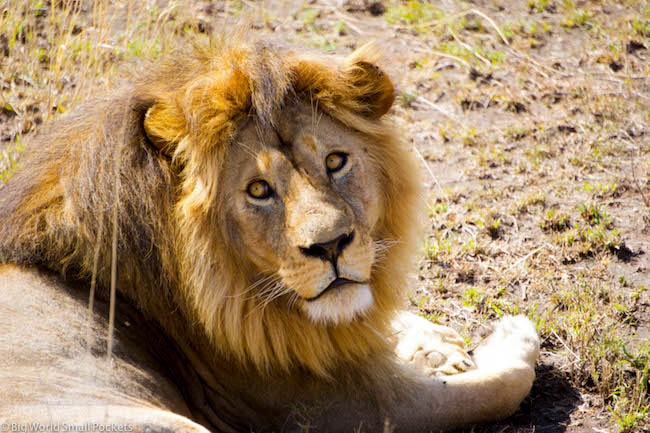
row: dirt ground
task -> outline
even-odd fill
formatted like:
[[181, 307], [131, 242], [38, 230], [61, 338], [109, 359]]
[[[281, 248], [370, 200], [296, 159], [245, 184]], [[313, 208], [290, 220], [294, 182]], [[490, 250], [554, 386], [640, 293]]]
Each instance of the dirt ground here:
[[488, 331], [489, 322], [505, 313], [523, 313], [535, 320], [543, 340], [536, 384], [518, 413], [504, 422], [472, 430], [476, 432], [650, 432], [650, 396], [648, 390], [650, 333], [650, 7], [647, 1], [480, 0], [398, 1], [342, 0], [338, 1], [194, 2], [141, 1], [127, 2], [77, 1], [59, 3], [54, 9], [46, 2], [1, 1], [0, 9], [0, 180], [12, 174], [25, 134], [35, 133], [42, 123], [69, 110], [93, 94], [105, 91], [120, 77], [119, 70], [137, 67], [139, 59], [153, 60], [167, 51], [246, 19], [255, 32], [263, 32], [300, 44], [343, 54], [373, 39], [384, 56], [381, 65], [393, 79], [399, 95], [391, 114], [421, 161], [428, 195], [421, 200], [427, 228], [422, 236], [422, 252], [409, 289], [409, 306], [431, 320], [457, 328], [473, 348]]

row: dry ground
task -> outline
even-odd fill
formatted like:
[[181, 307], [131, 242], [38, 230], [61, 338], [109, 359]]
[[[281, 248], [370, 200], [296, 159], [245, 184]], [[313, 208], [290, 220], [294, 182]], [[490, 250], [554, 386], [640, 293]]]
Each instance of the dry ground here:
[[543, 341], [536, 385], [518, 413], [506, 422], [474, 430], [482, 432], [650, 432], [650, 395], [648, 389], [650, 341], [650, 8], [647, 1], [494, 0], [378, 1], [361, 0], [236, 2], [202, 1], [82, 1], [0, 0], [0, 181], [15, 171], [24, 135], [121, 79], [117, 69], [139, 70], [141, 63], [227, 27], [243, 17], [249, 19], [255, 32], [267, 32], [291, 41], [345, 54], [365, 41], [376, 39], [385, 55], [383, 66], [394, 79], [400, 95], [392, 113], [422, 161], [428, 192], [421, 205], [427, 216], [418, 271], [413, 278], [408, 297], [411, 307], [431, 320], [457, 328], [472, 346], [478, 343], [489, 321], [505, 313], [523, 312], [537, 322]]

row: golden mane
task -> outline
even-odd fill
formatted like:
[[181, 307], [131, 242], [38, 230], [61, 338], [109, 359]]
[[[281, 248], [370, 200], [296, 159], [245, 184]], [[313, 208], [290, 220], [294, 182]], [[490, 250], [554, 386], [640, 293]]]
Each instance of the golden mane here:
[[[325, 377], [339, 363], [366, 360], [374, 354], [389, 355], [389, 321], [402, 301], [407, 271], [412, 265], [412, 248], [416, 243], [416, 205], [419, 188], [417, 163], [390, 121], [382, 117], [393, 102], [392, 82], [374, 65], [378, 56], [372, 46], [365, 46], [346, 57], [325, 56], [269, 42], [248, 42], [236, 37], [218, 40], [192, 54], [169, 58], [126, 89], [76, 118], [69, 118], [69, 126], [53, 136], [51, 147], [32, 160], [38, 181], [15, 181], [17, 203], [0, 202], [0, 217], [9, 222], [0, 232], [1, 261], [43, 264], [56, 271], [74, 270], [74, 278], [90, 279], [95, 246], [100, 244], [99, 283], [106, 288], [110, 266], [109, 241], [112, 225], [109, 217], [114, 196], [112, 180], [121, 185], [119, 204], [120, 291], [176, 338], [184, 338], [175, 315], [183, 314], [199, 323], [219, 354], [267, 373], [301, 367]], [[373, 237], [397, 241], [370, 277], [376, 302], [365, 317], [340, 326], [317, 324], [280, 302], [261, 307], [259, 299], [246, 293], [258, 277], [232, 245], [221, 205], [227, 185], [221, 185], [223, 163], [232, 140], [244, 120], [252, 115], [261, 123], [273, 125], [279, 113], [291, 98], [306, 100], [346, 126], [373, 138], [369, 156], [380, 168], [383, 212]], [[116, 163], [122, 174], [116, 181], [113, 175]], [[70, 174], [61, 176], [63, 166]]]

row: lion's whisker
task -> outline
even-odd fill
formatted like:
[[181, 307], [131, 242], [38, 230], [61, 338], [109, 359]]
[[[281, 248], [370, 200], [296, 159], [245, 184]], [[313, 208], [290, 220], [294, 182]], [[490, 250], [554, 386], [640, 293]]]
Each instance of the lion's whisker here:
[[265, 286], [256, 293], [255, 296], [263, 299], [274, 294], [278, 288], [278, 285], [282, 285], [281, 280], [280, 282], [280, 277], [277, 277], [272, 280], [266, 283]]
[[388, 252], [392, 247], [401, 242], [387, 238], [386, 239], [382, 239], [374, 241], [372, 245], [375, 253], [375, 261], [373, 264], [373, 268], [377, 267], [379, 263], [386, 259]]
[[276, 299], [288, 293], [289, 293], [289, 289], [285, 287], [282, 283], [277, 283], [273, 290], [276, 293], [273, 293], [269, 296], [268, 296], [263, 304], [265, 309], [265, 307]]
[[387, 343], [391, 340], [381, 333], [367, 322], [366, 320], [361, 320], [360, 323], [361, 323], [367, 328], [371, 331], [379, 338]]
[[257, 299], [261, 299], [263, 300], [274, 293], [278, 284], [280, 284], [280, 276], [275, 276], [275, 277], [265, 282], [261, 289], [258, 290], [254, 293], [246, 298], [246, 301]]
[[266, 150], [267, 146], [265, 142], [263, 132], [261, 127], [259, 123], [259, 118], [255, 116], [255, 128], [259, 141]]
[[269, 280], [279, 279], [280, 277], [272, 274], [261, 278], [257, 280], [250, 285], [242, 292], [234, 295], [229, 295], [225, 298], [235, 298], [240, 297], [250, 292], [256, 288], [263, 284], [269, 284]]
[[287, 304], [289, 309], [292, 309], [295, 305], [297, 302], [299, 297], [298, 293], [294, 291], [291, 295], [289, 299]]
[[291, 292], [289, 288], [285, 287], [284, 284], [279, 281], [267, 288], [265, 288], [265, 292], [257, 295], [261, 299], [253, 309], [247, 313], [246, 317], [254, 313], [261, 312], [265, 310], [267, 306], [275, 300]]
[[244, 143], [238, 140], [236, 144], [240, 146], [243, 150], [254, 158], [257, 158], [257, 154], [252, 148], [248, 146]]

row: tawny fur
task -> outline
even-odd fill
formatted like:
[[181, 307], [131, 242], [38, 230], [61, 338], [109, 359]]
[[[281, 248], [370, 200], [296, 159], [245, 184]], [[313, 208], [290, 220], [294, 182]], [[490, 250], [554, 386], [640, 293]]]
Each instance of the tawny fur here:
[[[54, 130], [43, 132], [48, 141], [25, 158], [24, 167], [0, 195], [0, 261], [42, 266], [76, 280], [90, 280], [95, 248], [99, 246], [98, 284], [105, 289], [109, 284], [113, 205], [118, 205], [119, 290], [148, 317], [157, 321], [173, 338], [184, 339], [187, 325], [199, 321], [217, 353], [266, 373], [301, 367], [326, 378], [338, 363], [364, 361], [374, 354], [390, 353], [390, 343], [381, 335], [389, 335], [390, 319], [400, 303], [414, 243], [418, 181], [416, 164], [390, 122], [380, 117], [389, 109], [394, 97], [391, 81], [376, 67], [377, 53], [367, 46], [344, 58], [325, 56], [270, 43], [250, 42], [235, 38], [216, 42], [189, 55], [167, 59], [162, 65], [102, 102], [79, 109], [78, 114], [65, 117]], [[278, 302], [259, 309], [260, 298], [242, 295], [259, 277], [234, 246], [221, 212], [222, 191], [233, 186], [221, 183], [223, 162], [240, 125], [252, 114], [260, 123], [273, 125], [289, 98], [307, 101], [348, 127], [372, 137], [375, 143], [369, 156], [380, 168], [384, 206], [373, 237], [399, 241], [386, 251], [381, 267], [374, 269], [371, 279], [375, 303], [364, 319], [337, 326], [316, 323]], [[118, 164], [120, 177], [113, 175]]]

